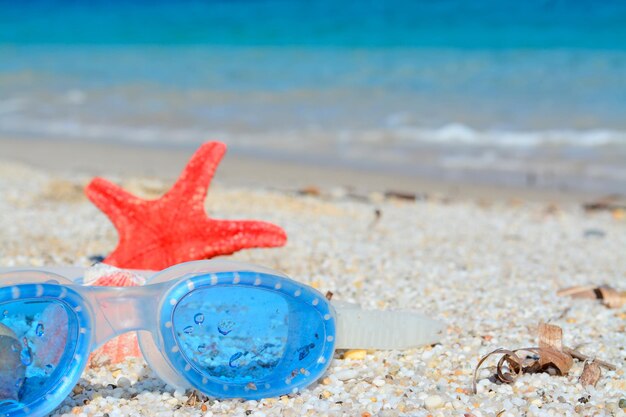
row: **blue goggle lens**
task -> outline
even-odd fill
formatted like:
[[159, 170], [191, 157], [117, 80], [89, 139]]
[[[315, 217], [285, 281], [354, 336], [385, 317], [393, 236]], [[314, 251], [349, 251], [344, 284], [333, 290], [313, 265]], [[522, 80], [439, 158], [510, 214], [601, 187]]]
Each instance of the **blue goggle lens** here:
[[227, 384], [248, 384], [255, 389], [258, 385], [278, 380], [289, 383], [291, 379], [308, 374], [307, 369], [319, 359], [324, 344], [325, 332], [323, 319], [315, 309], [280, 292], [267, 289], [241, 286], [217, 286], [194, 290], [181, 299], [174, 311], [173, 324], [178, 344], [188, 363], [209, 380]]
[[56, 385], [65, 372], [63, 365], [68, 363], [67, 356], [73, 354], [73, 349], [68, 349], [68, 341], [74, 339], [77, 326], [75, 316], [64, 303], [53, 300], [27, 299], [0, 304], [0, 412], [7, 412], [20, 409], [41, 398]]

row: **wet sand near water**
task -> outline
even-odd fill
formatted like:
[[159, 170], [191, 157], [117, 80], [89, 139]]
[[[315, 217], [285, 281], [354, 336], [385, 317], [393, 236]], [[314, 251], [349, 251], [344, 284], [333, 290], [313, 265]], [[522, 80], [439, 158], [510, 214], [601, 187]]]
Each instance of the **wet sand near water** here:
[[[593, 201], [606, 195], [601, 192], [586, 192], [558, 189], [548, 189], [529, 186], [511, 187], [497, 186], [461, 178], [455, 181], [443, 180], [436, 177], [412, 176], [381, 171], [324, 165], [320, 165], [318, 161], [301, 161], [269, 155], [252, 155], [243, 150], [231, 147], [219, 167], [214, 181], [228, 185], [261, 187], [291, 190], [309, 187], [334, 188], [340, 187], [360, 193], [381, 192], [394, 192], [419, 196], [433, 195], [464, 199], [483, 199], [489, 201], [516, 199], [536, 201], [567, 202]], [[96, 175], [150, 177], [175, 179], [195, 148], [180, 148], [150, 145], [145, 146], [116, 143], [41, 140], [34, 138], [16, 138], [0, 137], [0, 160], [15, 161], [38, 167], [57, 173], [78, 173], [90, 176]]]

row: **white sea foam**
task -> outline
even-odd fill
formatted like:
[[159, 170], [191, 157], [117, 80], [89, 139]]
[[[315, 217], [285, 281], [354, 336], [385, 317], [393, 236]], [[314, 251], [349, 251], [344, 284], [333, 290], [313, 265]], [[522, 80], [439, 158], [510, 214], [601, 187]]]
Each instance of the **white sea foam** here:
[[538, 130], [534, 131], [489, 129], [485, 130], [479, 130], [460, 124], [452, 123], [436, 129], [430, 129], [414, 127], [396, 127], [393, 131], [395, 138], [401, 140], [437, 144], [455, 144], [483, 146], [510, 147], [532, 147], [562, 145], [568, 145], [580, 147], [592, 147], [610, 145], [626, 145], [626, 132], [620, 131], [600, 129], [578, 130], [567, 129], [555, 130]]
[[35, 135], [46, 137], [59, 137], [92, 140], [114, 140], [150, 144], [192, 144], [201, 142], [209, 134], [213, 137], [228, 138], [242, 144], [254, 142], [255, 137], [261, 142], [266, 138], [289, 137], [289, 141], [310, 141], [322, 137], [338, 144], [356, 143], [373, 145], [416, 144], [449, 146], [454, 145], [505, 148], [529, 148], [547, 146], [565, 146], [589, 148], [614, 145], [626, 148], [626, 131], [603, 129], [573, 130], [575, 129], [531, 130], [475, 129], [462, 124], [451, 123], [438, 128], [429, 128], [406, 126], [395, 126], [382, 129], [352, 130], [341, 129], [331, 130], [303, 128], [301, 131], [292, 129], [287, 132], [260, 130], [256, 133], [242, 133], [222, 127], [218, 130], [200, 127], [182, 128], [164, 125], [127, 125], [111, 123], [88, 123], [70, 119], [47, 119], [19, 116], [15, 113], [23, 104], [18, 100], [7, 100], [0, 103], [0, 116], [4, 113], [14, 113], [0, 118], [0, 134]]

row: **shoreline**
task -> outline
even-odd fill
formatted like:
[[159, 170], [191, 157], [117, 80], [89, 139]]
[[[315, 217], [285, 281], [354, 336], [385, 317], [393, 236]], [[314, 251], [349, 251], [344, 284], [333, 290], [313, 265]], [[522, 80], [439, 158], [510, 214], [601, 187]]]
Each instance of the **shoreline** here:
[[[255, 155], [240, 149], [231, 147], [221, 162], [215, 177], [215, 182], [238, 186], [272, 188], [287, 190], [299, 190], [312, 187], [327, 189], [339, 187], [358, 193], [370, 193], [374, 192], [416, 195], [433, 195], [462, 200], [485, 200], [489, 201], [524, 200], [541, 202], [578, 203], [596, 200], [605, 197], [606, 193], [531, 187], [505, 186], [466, 181], [462, 182], [352, 167], [341, 167], [330, 164], [323, 165], [314, 161], [295, 161], [284, 157], [268, 155]], [[88, 175], [110, 175], [155, 177], [174, 181], [195, 150], [193, 146], [179, 147], [164, 145], [145, 145], [116, 142], [84, 142], [72, 140], [48, 140], [36, 138], [14, 138], [0, 137], [0, 160], [22, 163], [55, 173], [66, 173], [70, 172]]]

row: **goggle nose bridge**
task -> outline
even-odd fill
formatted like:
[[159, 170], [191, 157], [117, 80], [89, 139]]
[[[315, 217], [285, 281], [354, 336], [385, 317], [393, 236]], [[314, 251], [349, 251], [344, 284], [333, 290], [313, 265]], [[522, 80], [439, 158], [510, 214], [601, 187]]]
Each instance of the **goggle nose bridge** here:
[[93, 347], [99, 347], [107, 341], [121, 334], [133, 331], [158, 329], [158, 310], [165, 287], [171, 284], [165, 283], [133, 287], [77, 287], [89, 301], [93, 310], [95, 332], [93, 342]]

